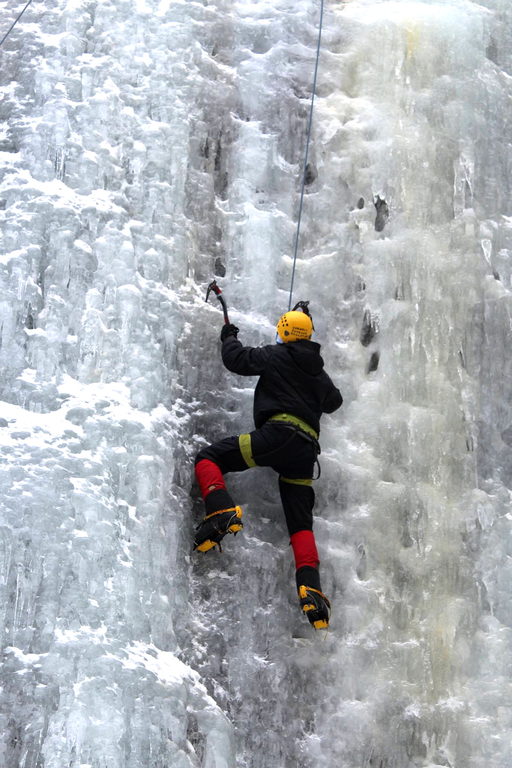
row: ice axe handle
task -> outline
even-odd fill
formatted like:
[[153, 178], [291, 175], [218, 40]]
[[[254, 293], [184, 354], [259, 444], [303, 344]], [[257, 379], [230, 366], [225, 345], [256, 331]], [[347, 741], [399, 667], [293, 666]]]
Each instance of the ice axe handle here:
[[206, 301], [207, 303], [211, 290], [215, 293], [222, 306], [224, 317], [224, 321], [226, 325], [230, 323], [227, 310], [227, 307], [220, 288], [217, 284], [215, 278], [209, 285], [207, 290]]

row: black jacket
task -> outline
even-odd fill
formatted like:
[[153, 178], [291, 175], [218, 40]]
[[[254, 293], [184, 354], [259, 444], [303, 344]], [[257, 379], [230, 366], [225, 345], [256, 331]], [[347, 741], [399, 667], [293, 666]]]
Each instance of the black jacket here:
[[228, 336], [222, 344], [222, 359], [224, 364], [230, 371], [244, 376], [259, 375], [254, 398], [254, 422], [258, 429], [272, 416], [279, 413], [288, 413], [302, 419], [316, 431], [320, 432], [320, 418], [323, 413], [331, 413], [341, 406], [343, 400], [341, 394], [323, 369], [324, 364], [318, 343], [307, 340], [257, 347], [245, 347], [233, 336]]

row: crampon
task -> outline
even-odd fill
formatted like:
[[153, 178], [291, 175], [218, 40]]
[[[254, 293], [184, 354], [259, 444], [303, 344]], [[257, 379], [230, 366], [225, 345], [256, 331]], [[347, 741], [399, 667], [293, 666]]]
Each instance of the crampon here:
[[327, 629], [329, 625], [329, 621], [331, 609], [329, 599], [321, 592], [311, 587], [301, 585], [298, 589], [300, 603], [302, 610], [308, 619], [311, 625], [316, 629]]
[[221, 541], [227, 533], [231, 533], [235, 534], [243, 528], [241, 507], [236, 506], [231, 508], [216, 511], [206, 516], [197, 528], [194, 543], [194, 549], [205, 553], [216, 546], [222, 551]]

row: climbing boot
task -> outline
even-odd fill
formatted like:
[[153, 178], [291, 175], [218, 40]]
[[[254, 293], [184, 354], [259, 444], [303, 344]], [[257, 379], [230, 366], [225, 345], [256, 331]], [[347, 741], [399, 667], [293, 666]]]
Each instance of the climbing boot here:
[[231, 533], [235, 534], [243, 528], [242, 519], [242, 509], [238, 506], [219, 510], [207, 515], [197, 528], [194, 543], [194, 549], [204, 553], [217, 546], [221, 552], [221, 541], [226, 534]]
[[327, 629], [329, 625], [329, 620], [331, 608], [330, 603], [326, 596], [320, 591], [308, 586], [300, 585], [298, 591], [301, 608], [311, 624], [316, 629]]

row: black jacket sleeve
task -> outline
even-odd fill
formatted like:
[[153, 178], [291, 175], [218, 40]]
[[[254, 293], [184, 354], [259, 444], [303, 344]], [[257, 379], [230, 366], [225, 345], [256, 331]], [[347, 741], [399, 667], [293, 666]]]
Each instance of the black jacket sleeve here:
[[256, 347], [245, 347], [233, 336], [228, 336], [224, 341], [222, 345], [222, 359], [226, 368], [232, 372], [241, 375], [248, 376], [261, 375], [264, 371], [272, 353], [272, 346]]
[[330, 387], [323, 402], [322, 407], [323, 412], [327, 413], [331, 413], [337, 410], [341, 406], [343, 402], [343, 398], [339, 390], [328, 377], [331, 386]]

